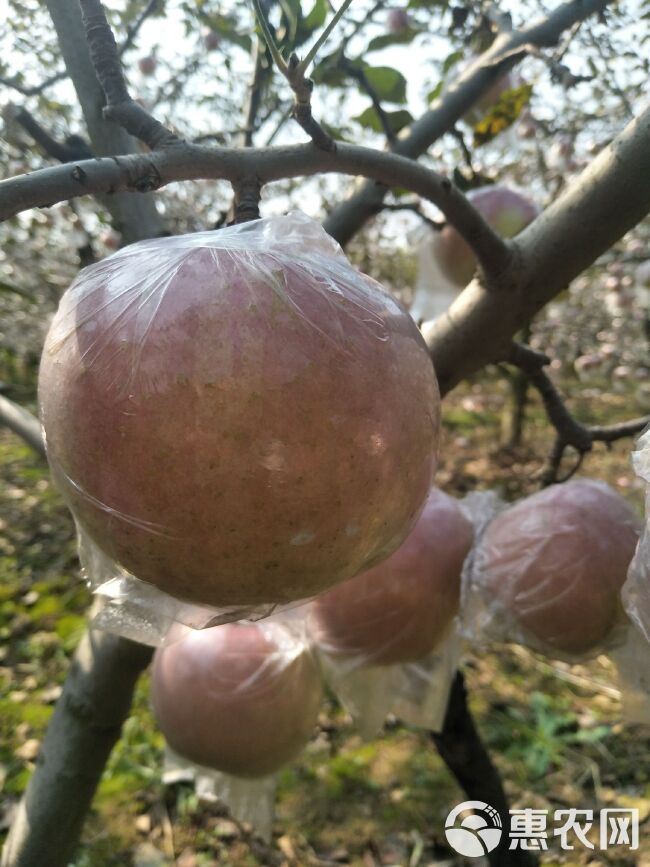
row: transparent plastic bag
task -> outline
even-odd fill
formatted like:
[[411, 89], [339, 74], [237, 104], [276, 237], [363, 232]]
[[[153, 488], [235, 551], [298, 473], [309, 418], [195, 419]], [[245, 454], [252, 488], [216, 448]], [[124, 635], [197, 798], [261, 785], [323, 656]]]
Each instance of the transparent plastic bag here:
[[392, 715], [407, 725], [436, 732], [442, 730], [451, 687], [460, 660], [460, 641], [454, 624], [435, 649], [417, 661], [384, 666], [362, 666], [353, 668], [342, 666], [325, 653], [320, 653], [326, 681], [354, 722], [363, 738], [372, 739], [380, 733], [388, 716]]
[[637, 476], [646, 484], [645, 505], [645, 525], [633, 559], [630, 565], [626, 582], [623, 588], [623, 604], [627, 614], [650, 643], [650, 429], [647, 429], [637, 440], [636, 447], [632, 454], [632, 463]]
[[638, 538], [639, 522], [631, 506], [605, 483], [582, 479], [547, 488], [508, 507], [489, 495], [473, 501], [479, 512], [483, 510], [482, 526], [477, 531], [478, 542], [468, 560], [463, 578], [462, 615], [462, 634], [469, 639], [481, 642], [498, 641], [519, 643], [549, 656], [571, 662], [584, 661], [625, 641], [626, 621], [620, 599], [620, 592]]
[[[299, 212], [208, 232], [142, 241], [82, 271], [62, 299], [45, 343], [39, 379], [39, 401], [52, 475], [81, 528], [86, 575], [110, 600], [103, 625], [152, 644], [164, 642], [168, 624], [180, 621], [189, 625], [265, 615], [276, 605], [307, 598], [385, 558], [401, 544], [421, 509], [434, 470], [439, 424], [439, 394], [426, 345], [404, 308], [374, 281], [357, 271], [319, 224]], [[103, 557], [91, 550], [90, 538]]]
[[171, 749], [189, 762], [236, 778], [255, 779], [270, 776], [295, 757], [311, 737], [316, 724], [322, 696], [322, 682], [320, 670], [306, 639], [302, 619], [296, 615], [290, 622], [264, 621], [256, 623], [231, 623], [204, 630], [192, 631], [174, 643], [156, 651], [152, 667], [151, 696], [155, 718]]
[[327, 680], [365, 735], [372, 736], [380, 730], [389, 712], [411, 724], [435, 730], [444, 716], [449, 688], [458, 657], [454, 623], [460, 596], [460, 578], [464, 560], [472, 545], [473, 528], [460, 503], [437, 488], [432, 488], [417, 523], [403, 544], [392, 556], [373, 568], [335, 587], [313, 600], [307, 607], [307, 627], [310, 638], [319, 651]]
[[267, 842], [271, 840], [277, 782], [277, 774], [272, 774], [261, 778], [249, 779], [232, 776], [189, 762], [166, 746], [163, 773], [163, 784], [170, 785], [181, 781], [193, 783], [197, 795], [201, 800], [209, 802], [219, 802], [228, 808], [230, 815], [238, 821], [250, 823], [257, 835]]
[[628, 724], [650, 726], [650, 645], [645, 636], [631, 623], [626, 630], [624, 641], [609, 653], [616, 666], [619, 686], [621, 694], [623, 720]]

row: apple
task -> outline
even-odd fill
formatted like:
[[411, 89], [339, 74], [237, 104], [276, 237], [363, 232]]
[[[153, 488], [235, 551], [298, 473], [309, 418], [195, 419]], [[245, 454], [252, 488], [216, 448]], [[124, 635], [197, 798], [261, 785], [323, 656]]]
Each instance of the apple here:
[[[504, 238], [512, 238], [536, 218], [539, 212], [537, 206], [526, 196], [504, 185], [492, 185], [468, 192], [467, 198], [495, 231]], [[439, 234], [435, 252], [441, 270], [450, 281], [460, 288], [466, 286], [474, 275], [477, 265], [477, 260], [469, 245], [454, 226], [446, 224]]]
[[160, 728], [171, 748], [179, 755], [197, 764], [239, 777], [254, 778], [272, 774], [295, 757], [308, 741], [316, 725], [322, 694], [320, 675], [313, 656], [302, 642], [279, 623], [252, 624], [236, 623], [192, 632], [174, 644], [156, 651], [153, 662], [151, 686], [154, 713]]
[[206, 29], [203, 33], [203, 43], [206, 50], [211, 51], [218, 49], [221, 43], [221, 39], [218, 33], [214, 30]]
[[119, 249], [121, 242], [121, 235], [113, 229], [106, 229], [101, 233], [100, 238], [101, 243], [108, 249], [113, 250]]
[[371, 569], [338, 585], [311, 602], [308, 621], [311, 637], [323, 651], [336, 659], [352, 660], [364, 665], [387, 665], [416, 661], [435, 649], [447, 632], [459, 606], [461, 570], [473, 540], [473, 526], [454, 499], [437, 488], [432, 488], [419, 520], [401, 547], [390, 557]]
[[138, 67], [141, 74], [148, 77], [153, 75], [155, 73], [157, 66], [157, 61], [155, 57], [150, 55], [139, 58], [138, 63]]
[[130, 573], [183, 600], [215, 606], [279, 603], [310, 597], [388, 557], [408, 535], [426, 501], [436, 460], [440, 410], [437, 384], [426, 345], [406, 310], [374, 281], [355, 270], [322, 228], [304, 215], [290, 214], [210, 232], [147, 240], [125, 248], [82, 271], [61, 302], [46, 339], [39, 376], [40, 409], [53, 476], [80, 525], [103, 552]]
[[387, 20], [388, 31], [393, 34], [399, 34], [410, 26], [410, 18], [407, 11], [402, 8], [393, 8], [388, 11]]
[[[523, 641], [547, 652], [580, 655], [597, 649], [605, 642], [622, 613], [620, 593], [640, 532], [640, 522], [630, 504], [603, 482], [582, 479], [552, 486], [524, 499], [496, 516], [487, 529], [476, 553], [475, 570], [477, 584], [496, 618], [511, 618]], [[507, 633], [504, 640], [517, 640], [515, 633]]]

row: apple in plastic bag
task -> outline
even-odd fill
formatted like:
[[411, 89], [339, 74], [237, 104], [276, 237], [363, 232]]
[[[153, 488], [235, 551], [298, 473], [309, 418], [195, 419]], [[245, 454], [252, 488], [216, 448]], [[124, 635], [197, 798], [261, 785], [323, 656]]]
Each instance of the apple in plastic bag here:
[[[505, 238], [512, 238], [525, 228], [539, 213], [537, 206], [523, 194], [502, 185], [494, 185], [471, 191], [467, 198], [497, 234]], [[470, 246], [453, 226], [446, 224], [438, 236], [435, 251], [438, 263], [445, 276], [460, 288], [466, 286], [471, 280], [476, 270], [477, 260]]]
[[549, 652], [558, 651], [568, 655], [579, 655], [596, 649], [605, 641], [622, 614], [620, 594], [639, 536], [640, 522], [631, 506], [605, 483], [589, 480], [576, 480], [550, 487], [524, 499], [496, 516], [489, 526], [478, 548], [475, 562], [476, 580], [486, 604], [494, 607], [493, 614], [498, 623], [503, 611], [520, 634], [506, 626], [505, 640], [519, 640]]
[[100, 549], [126, 571], [179, 599], [215, 606], [279, 603], [308, 597], [385, 559], [401, 544], [415, 522], [427, 496], [435, 466], [439, 431], [439, 391], [426, 345], [406, 310], [374, 281], [355, 270], [320, 225], [299, 213], [202, 233], [135, 243], [82, 272], [63, 298], [47, 337], [39, 375], [39, 400], [52, 474], [81, 526]]
[[416, 661], [432, 651], [445, 636], [458, 609], [462, 566], [473, 542], [473, 526], [454, 499], [438, 489], [432, 488], [418, 522], [405, 541], [391, 557], [366, 572], [342, 583], [318, 597], [312, 604], [309, 619], [310, 631], [317, 645], [330, 656], [362, 665], [387, 665]]
[[314, 659], [304, 643], [279, 624], [238, 624], [229, 624], [191, 633], [177, 642], [156, 652], [152, 672], [152, 700], [155, 717], [170, 747], [179, 755], [197, 764], [239, 777], [260, 777], [273, 773], [295, 757], [308, 741], [316, 725], [322, 694], [320, 675]]

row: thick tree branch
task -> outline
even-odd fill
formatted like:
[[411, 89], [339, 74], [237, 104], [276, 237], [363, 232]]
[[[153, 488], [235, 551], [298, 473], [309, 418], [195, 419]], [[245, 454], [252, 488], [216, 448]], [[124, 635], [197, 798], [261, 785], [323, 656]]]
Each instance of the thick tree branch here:
[[[105, 120], [102, 113], [105, 102], [104, 94], [95, 74], [86, 41], [79, 3], [66, 0], [45, 0], [56, 31], [62, 55], [79, 100], [87, 127], [93, 153], [99, 157], [136, 151], [136, 142], [122, 128]], [[127, 192], [116, 191], [112, 194], [102, 197], [102, 203], [111, 215], [114, 228], [121, 233], [126, 243], [162, 234], [165, 227], [156, 209], [153, 197], [137, 195]], [[109, 189], [104, 192], [113, 192]]]
[[165, 127], [130, 97], [122, 70], [117, 45], [100, 0], [79, 0], [88, 47], [95, 71], [106, 97], [105, 118], [119, 124], [128, 132], [153, 149], [166, 147], [178, 143], [181, 139]]
[[487, 273], [497, 275], [505, 269], [511, 256], [509, 247], [489, 226], [461, 193], [448, 179], [413, 161], [385, 152], [341, 143], [334, 153], [307, 144], [288, 147], [236, 149], [230, 148], [211, 148], [184, 143], [174, 147], [144, 155], [131, 155], [109, 159], [79, 162], [73, 166], [49, 168], [0, 182], [0, 221], [32, 207], [40, 207], [80, 195], [115, 192], [119, 190], [153, 190], [173, 181], [206, 178], [236, 180], [254, 175], [263, 184], [278, 179], [333, 172], [371, 177], [406, 188], [437, 205], [467, 240]]
[[110, 752], [120, 735], [122, 725], [130, 710], [134, 688], [140, 674], [150, 661], [153, 649], [97, 630], [86, 632], [76, 652], [61, 696], [54, 711], [39, 753], [36, 768], [19, 807], [0, 859], [0, 867], [66, 867], [74, 855], [83, 823]]
[[41, 457], [45, 459], [45, 448], [40, 424], [36, 418], [27, 410], [0, 394], [0, 424], [8, 428], [22, 439], [38, 453]]
[[[442, 135], [451, 130], [456, 123], [490, 88], [502, 76], [526, 56], [528, 46], [544, 47], [555, 45], [564, 31], [588, 17], [603, 10], [611, 0], [569, 0], [541, 21], [523, 29], [500, 34], [486, 53], [476, 60], [440, 98], [433, 103], [430, 110], [412, 124], [406, 135], [400, 137], [394, 147], [394, 152], [415, 159], [427, 151]], [[373, 214], [377, 213], [386, 194], [388, 185], [380, 186], [375, 183], [366, 183], [332, 211], [324, 224], [327, 231], [344, 246]]]
[[430, 347], [442, 391], [446, 393], [462, 380], [485, 365], [508, 357], [513, 335], [573, 279], [640, 221], [650, 210], [650, 106], [628, 126], [537, 219], [512, 242], [513, 256], [499, 283], [500, 292], [488, 292], [476, 279], [461, 294], [444, 317], [423, 326], [423, 332]]
[[[469, 799], [488, 803], [498, 811], [505, 828], [509, 831], [509, 804], [499, 774], [479, 736], [467, 704], [467, 698], [463, 675], [458, 671], [453, 682], [442, 731], [438, 733], [431, 733], [431, 738], [445, 763]], [[491, 867], [532, 867], [538, 862], [533, 854], [524, 850], [508, 850], [509, 837], [506, 832], [500, 845], [486, 857]]]
[[20, 124], [30, 135], [34, 140], [48, 155], [61, 162], [67, 162], [82, 159], [92, 158], [93, 154], [88, 145], [81, 136], [69, 136], [64, 143], [59, 142], [50, 135], [33, 116], [30, 112], [23, 108], [19, 108], [14, 117], [16, 122]]

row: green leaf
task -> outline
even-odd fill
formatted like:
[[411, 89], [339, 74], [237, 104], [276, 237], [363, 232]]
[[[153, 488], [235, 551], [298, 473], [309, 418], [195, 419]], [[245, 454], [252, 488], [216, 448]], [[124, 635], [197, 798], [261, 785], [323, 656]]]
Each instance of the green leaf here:
[[442, 80], [427, 94], [427, 101], [430, 103], [437, 99], [441, 94], [443, 90], [444, 86], [444, 80]]
[[[401, 109], [399, 110], [385, 112], [389, 127], [393, 133], [397, 133], [406, 126], [413, 122], [414, 118], [408, 110]], [[369, 106], [360, 114], [352, 118], [365, 127], [380, 133], [384, 131], [384, 127], [374, 106]]]
[[397, 33], [389, 33], [373, 38], [369, 43], [366, 50], [368, 52], [382, 49], [389, 46], [393, 45], [410, 43], [418, 34], [422, 32], [421, 28], [410, 26], [404, 28]]
[[458, 63], [462, 59], [464, 55], [463, 51], [458, 50], [453, 52], [447, 56], [442, 66], [442, 73], [446, 76], [450, 69]]
[[533, 85], [525, 84], [505, 91], [487, 113], [474, 127], [474, 145], [478, 146], [490, 141], [514, 123], [520, 115], [523, 109], [529, 103]]
[[323, 58], [315, 67], [312, 72], [311, 77], [316, 85], [324, 85], [330, 87], [341, 87], [347, 82], [347, 75], [339, 68], [338, 61], [338, 51]]
[[406, 79], [399, 71], [391, 67], [371, 67], [364, 64], [364, 71], [368, 81], [376, 93], [379, 100], [397, 103], [404, 103], [406, 100]]
[[328, 8], [326, 0], [316, 0], [311, 10], [305, 18], [303, 22], [303, 27], [310, 33], [324, 25], [327, 17]]
[[252, 46], [251, 38], [247, 35], [239, 33], [236, 29], [235, 23], [228, 16], [217, 14], [213, 14], [209, 16], [205, 16], [205, 20], [208, 27], [218, 33], [224, 40], [237, 45], [249, 53]]

